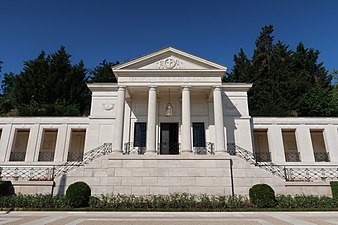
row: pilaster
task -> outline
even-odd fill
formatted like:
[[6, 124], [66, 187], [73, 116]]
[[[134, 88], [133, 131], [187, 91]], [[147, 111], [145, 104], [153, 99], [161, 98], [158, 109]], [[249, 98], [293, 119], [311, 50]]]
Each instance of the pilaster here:
[[267, 137], [268, 135], [268, 140], [269, 150], [271, 154], [271, 159], [273, 163], [280, 164], [285, 164], [285, 155], [283, 141], [281, 129], [280, 127], [276, 125], [273, 125], [268, 128]]
[[112, 145], [113, 153], [120, 154], [122, 153], [123, 137], [124, 114], [125, 104], [125, 86], [120, 86], [118, 89], [117, 105], [116, 112], [115, 124], [114, 135], [114, 139]]
[[214, 113], [215, 131], [216, 141], [215, 146], [216, 154], [225, 154], [226, 149], [225, 148], [226, 145], [225, 140], [224, 124], [223, 113], [222, 95], [221, 88], [219, 87], [214, 87], [213, 93], [214, 109]]
[[10, 155], [10, 152], [12, 148], [11, 144], [9, 147], [11, 131], [12, 124], [8, 124], [1, 128], [2, 130], [1, 136], [0, 139], [0, 161], [2, 162], [6, 161], [6, 155]]
[[333, 125], [328, 125], [324, 130], [324, 132], [323, 132], [326, 149], [326, 150], [329, 154], [330, 163], [331, 162], [338, 163], [338, 127]]
[[30, 129], [28, 141], [27, 147], [26, 151], [25, 162], [32, 162], [37, 161], [37, 159], [40, 149], [40, 148], [36, 146], [40, 146], [41, 145], [37, 145], [38, 135], [42, 135], [43, 134], [39, 134], [39, 124], [34, 124]]
[[296, 138], [298, 151], [300, 154], [300, 158], [301, 162], [311, 163], [315, 162], [314, 153], [312, 143], [311, 136], [309, 128], [304, 125], [299, 125], [301, 126], [296, 129]]

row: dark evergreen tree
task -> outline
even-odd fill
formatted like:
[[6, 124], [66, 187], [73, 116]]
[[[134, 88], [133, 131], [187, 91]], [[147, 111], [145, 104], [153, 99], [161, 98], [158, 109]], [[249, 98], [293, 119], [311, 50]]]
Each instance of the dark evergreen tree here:
[[43, 50], [36, 59], [30, 60], [24, 63], [23, 71], [16, 75], [12, 73], [5, 74], [3, 82], [3, 86], [4, 98], [8, 101], [8, 105], [12, 107], [11, 110], [18, 115], [25, 116], [68, 116], [83, 115], [88, 113], [89, 108], [90, 94], [86, 84], [86, 70], [82, 61], [75, 65], [71, 65], [70, 56], [62, 45], [61, 48], [56, 52], [47, 56]]
[[251, 66], [252, 68], [251, 62], [248, 58], [243, 49], [241, 48], [239, 53], [237, 54], [239, 55], [234, 55], [234, 60], [235, 64], [233, 68], [233, 72], [226, 77], [225, 79], [226, 83], [227, 81], [236, 82], [248, 82], [246, 83], [252, 82], [249, 77], [252, 73], [251, 72]]
[[273, 27], [271, 25], [263, 27], [256, 41], [256, 47], [252, 59], [248, 59], [242, 48], [238, 55], [234, 56], [235, 64], [232, 73], [229, 74], [225, 81], [230, 82], [239, 82], [254, 83], [248, 94], [250, 113], [255, 116], [338, 116], [333, 97], [331, 81], [332, 77], [325, 68], [322, 63], [318, 63], [319, 52], [312, 49], [306, 49], [302, 43], [298, 45], [295, 52], [290, 50], [289, 47], [280, 41], [274, 44]]
[[90, 71], [91, 75], [91, 82], [102, 83], [115, 83], [117, 82], [116, 78], [113, 73], [112, 68], [114, 66], [120, 63], [118, 61], [114, 62], [108, 62], [107, 60], [103, 60], [101, 63], [92, 70]]

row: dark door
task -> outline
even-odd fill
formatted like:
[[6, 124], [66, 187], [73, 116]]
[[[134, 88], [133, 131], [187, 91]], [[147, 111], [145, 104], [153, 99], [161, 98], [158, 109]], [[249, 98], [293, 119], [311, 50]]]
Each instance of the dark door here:
[[178, 132], [178, 123], [161, 123], [160, 142], [160, 154], [179, 154]]

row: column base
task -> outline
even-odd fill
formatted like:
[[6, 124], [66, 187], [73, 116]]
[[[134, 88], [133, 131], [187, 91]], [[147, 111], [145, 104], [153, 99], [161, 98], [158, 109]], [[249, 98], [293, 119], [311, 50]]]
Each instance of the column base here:
[[113, 150], [111, 154], [117, 155], [118, 154], [122, 155], [122, 151], [118, 150]]
[[191, 155], [194, 153], [190, 150], [185, 150], [181, 152], [181, 155]]
[[147, 149], [145, 153], [143, 154], [145, 155], [156, 155], [156, 151], [154, 150], [151, 151], [151, 150], [148, 151]]
[[220, 151], [215, 151], [215, 155], [225, 155], [228, 153], [224, 150]]

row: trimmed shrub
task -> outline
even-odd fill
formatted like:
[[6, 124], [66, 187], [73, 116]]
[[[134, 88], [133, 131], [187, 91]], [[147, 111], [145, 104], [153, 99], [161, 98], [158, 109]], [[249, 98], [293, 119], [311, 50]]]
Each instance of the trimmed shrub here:
[[91, 190], [89, 186], [84, 182], [75, 182], [69, 186], [66, 192], [66, 197], [68, 204], [72, 207], [85, 207], [89, 206], [89, 201], [91, 194]]
[[324, 208], [322, 209], [328, 208], [326, 209], [333, 208], [337, 208], [338, 204], [338, 201], [332, 198], [325, 196], [304, 195], [297, 195], [293, 197], [290, 195], [278, 195], [276, 198], [277, 202], [278, 202], [276, 207], [286, 209], [309, 209]]
[[0, 181], [0, 197], [3, 196], [8, 196], [13, 195], [15, 194], [13, 185], [12, 185], [11, 181]]
[[265, 184], [256, 184], [250, 188], [249, 193], [250, 201], [259, 208], [265, 208], [274, 207], [276, 204], [275, 192], [274, 191], [269, 185]]
[[338, 200], [338, 181], [331, 181], [330, 183], [332, 195], [333, 198]]

